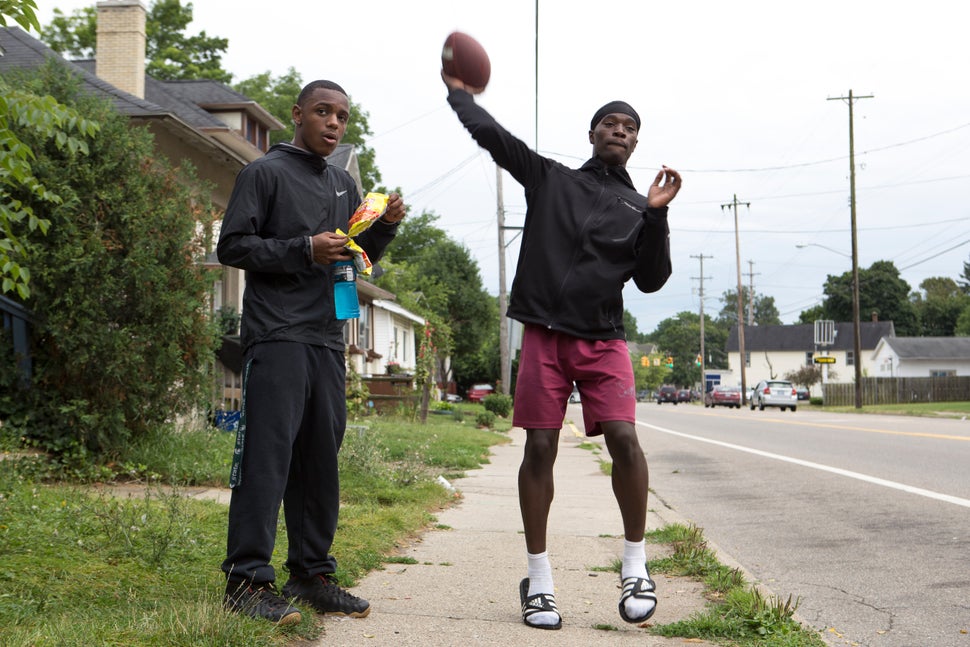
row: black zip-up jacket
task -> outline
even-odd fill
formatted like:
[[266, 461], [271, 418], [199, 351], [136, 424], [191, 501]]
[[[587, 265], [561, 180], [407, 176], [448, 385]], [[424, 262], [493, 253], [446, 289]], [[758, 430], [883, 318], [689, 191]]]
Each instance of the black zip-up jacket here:
[[[216, 249], [220, 263], [246, 270], [241, 332], [243, 348], [265, 341], [292, 341], [346, 350], [342, 332], [345, 322], [336, 319], [333, 296], [332, 266], [312, 262], [310, 237], [321, 232], [348, 231], [348, 220], [362, 200], [353, 178], [345, 170], [329, 165], [324, 158], [290, 144], [276, 144], [262, 157], [243, 168], [238, 175], [224, 217]], [[377, 221], [367, 230], [354, 238], [373, 262], [377, 262], [398, 227]]]
[[536, 324], [585, 339], [624, 339], [622, 288], [631, 277], [640, 290], [647, 293], [659, 290], [671, 274], [667, 218], [667, 208], [648, 209], [646, 197], [638, 193], [624, 167], [609, 167], [595, 157], [576, 170], [540, 155], [502, 127], [463, 90], [452, 90], [448, 101], [476, 142], [491, 154], [495, 162], [507, 171], [524, 187], [527, 207], [520, 253], [509, 299], [508, 316], [522, 322]]

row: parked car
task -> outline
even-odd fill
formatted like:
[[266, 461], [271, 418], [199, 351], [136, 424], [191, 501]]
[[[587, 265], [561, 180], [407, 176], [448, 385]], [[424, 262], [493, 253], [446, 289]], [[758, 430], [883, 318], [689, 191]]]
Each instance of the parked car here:
[[646, 389], [642, 389], [637, 392], [636, 396], [637, 402], [653, 399], [654, 395], [650, 390]]
[[690, 403], [692, 400], [692, 392], [688, 389], [682, 389], [677, 392], [677, 402], [683, 402]]
[[796, 389], [791, 382], [783, 380], [763, 380], [754, 387], [752, 398], [749, 406], [752, 411], [757, 406], [761, 411], [768, 407], [779, 407], [783, 412], [789, 407], [794, 413], [798, 401]]
[[471, 402], [480, 402], [485, 397], [493, 393], [495, 388], [489, 384], [474, 384], [467, 390], [466, 394], [467, 400]]
[[678, 403], [678, 390], [673, 386], [664, 385], [660, 387], [657, 393], [657, 401], [658, 405], [664, 402], [669, 402], [675, 405]]
[[454, 403], [459, 403], [462, 399], [460, 395], [453, 393], [445, 393], [444, 398], [444, 402]]
[[810, 400], [810, 393], [809, 389], [802, 387], [796, 388], [797, 395], [797, 399], [801, 401], [806, 401]]
[[737, 408], [741, 408], [741, 392], [739, 386], [719, 385], [715, 386], [705, 394], [704, 401], [705, 407], [725, 406]]

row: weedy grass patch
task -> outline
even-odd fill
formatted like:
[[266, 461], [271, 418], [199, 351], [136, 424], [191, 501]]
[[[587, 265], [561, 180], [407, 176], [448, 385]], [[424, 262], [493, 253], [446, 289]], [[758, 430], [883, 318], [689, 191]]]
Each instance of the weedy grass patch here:
[[[225, 485], [232, 453], [234, 435], [192, 425], [182, 429], [159, 430], [153, 441], [132, 447], [130, 454], [88, 472], [77, 482], [50, 479], [64, 474], [40, 455], [0, 461], [0, 626], [0, 644], [7, 646], [115, 646], [283, 645], [320, 636], [322, 625], [311, 611], [304, 612], [302, 622], [285, 628], [223, 612], [221, 604], [225, 581], [219, 567], [224, 558], [227, 506], [184, 496], [186, 485]], [[459, 475], [486, 462], [490, 445], [508, 440], [506, 435], [435, 417], [425, 425], [388, 418], [366, 419], [363, 433], [348, 432], [341, 455], [342, 516], [333, 550], [339, 561], [338, 578], [346, 587], [370, 570], [381, 568], [398, 546], [435, 522], [434, 513], [453, 502], [456, 495], [436, 481], [438, 475]], [[92, 474], [134, 480], [142, 485], [140, 496], [115, 496], [90, 484]], [[286, 530], [280, 519], [273, 562], [281, 579], [285, 579]]]

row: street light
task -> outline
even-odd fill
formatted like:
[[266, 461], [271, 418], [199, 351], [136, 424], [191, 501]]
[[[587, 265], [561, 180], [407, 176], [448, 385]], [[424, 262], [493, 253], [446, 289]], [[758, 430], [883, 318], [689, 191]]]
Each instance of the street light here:
[[853, 254], [849, 255], [832, 248], [816, 243], [796, 244], [796, 248], [804, 248], [810, 246], [820, 247], [849, 259], [852, 261], [852, 295], [853, 299], [854, 351], [855, 395], [855, 407], [860, 409], [862, 405], [861, 384], [862, 375], [861, 368], [861, 342], [860, 319], [860, 294], [858, 268], [857, 244], [855, 236], [854, 215], [853, 216]]
[[795, 244], [796, 248], [802, 249], [811, 246], [819, 247], [827, 250], [847, 258], [851, 259], [853, 257], [849, 254], [847, 254], [830, 247], [816, 243], [808, 243], [804, 244]]

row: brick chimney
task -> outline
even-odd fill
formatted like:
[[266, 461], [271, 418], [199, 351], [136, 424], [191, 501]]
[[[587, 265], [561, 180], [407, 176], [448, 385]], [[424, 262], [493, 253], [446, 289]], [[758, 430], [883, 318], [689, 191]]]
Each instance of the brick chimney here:
[[128, 93], [144, 99], [146, 40], [146, 6], [139, 0], [101, 0], [96, 3], [97, 13], [96, 73], [99, 78]]

